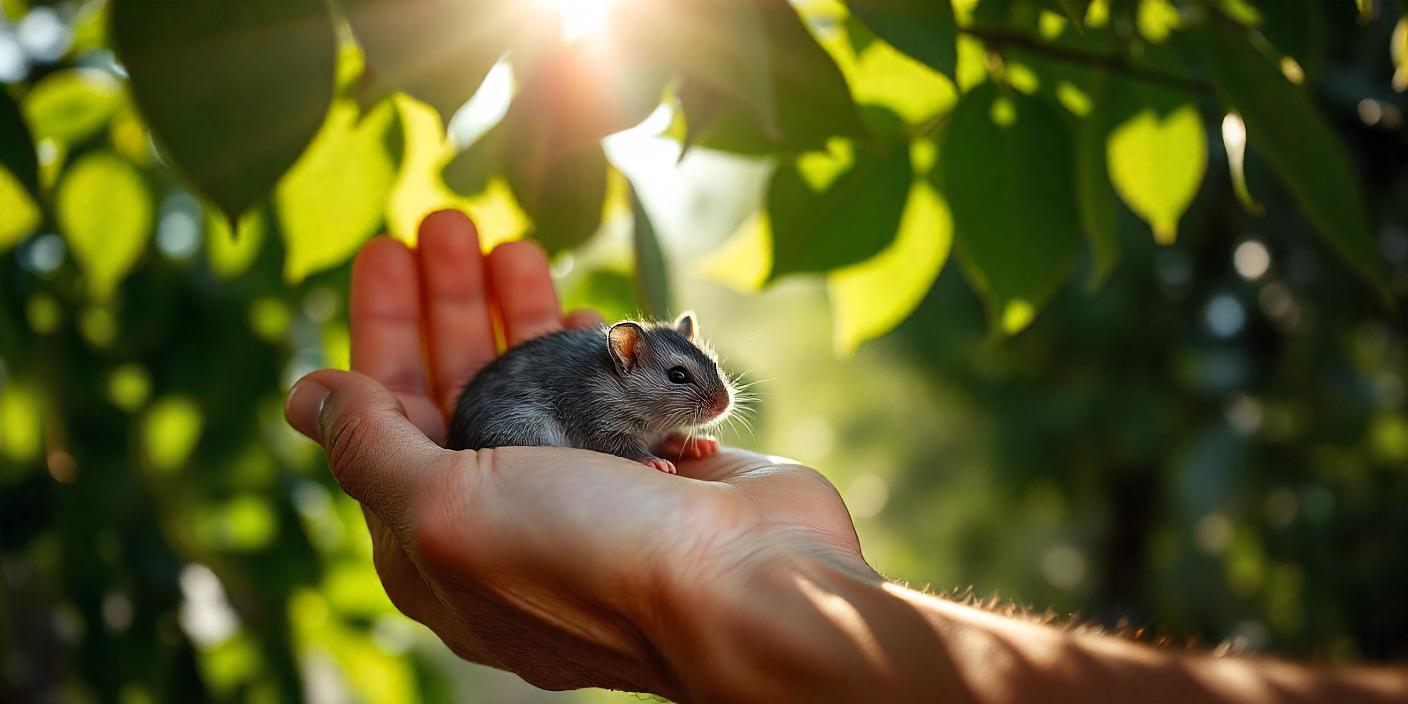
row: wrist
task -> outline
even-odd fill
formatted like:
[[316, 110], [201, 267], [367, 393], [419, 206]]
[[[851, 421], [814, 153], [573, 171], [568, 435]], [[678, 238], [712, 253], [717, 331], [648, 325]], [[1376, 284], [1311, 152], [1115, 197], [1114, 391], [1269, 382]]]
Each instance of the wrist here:
[[890, 670], [900, 656], [884, 651], [880, 640], [917, 627], [930, 635], [928, 628], [909, 617], [909, 607], [885, 592], [884, 582], [853, 549], [832, 544], [812, 533], [774, 533], [722, 551], [730, 557], [700, 563], [680, 573], [674, 585], [667, 589], [652, 636], [684, 700], [733, 701], [785, 699], [834, 700], [888, 693], [903, 699], [908, 693]]

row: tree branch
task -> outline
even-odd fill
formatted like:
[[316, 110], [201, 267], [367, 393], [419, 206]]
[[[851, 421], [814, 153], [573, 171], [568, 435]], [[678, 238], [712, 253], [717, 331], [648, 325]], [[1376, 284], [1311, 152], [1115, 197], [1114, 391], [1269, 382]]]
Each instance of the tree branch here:
[[1205, 82], [1178, 75], [1132, 65], [1123, 55], [1099, 53], [1046, 43], [1026, 34], [995, 29], [975, 27], [960, 28], [960, 32], [978, 39], [992, 49], [999, 51], [1005, 48], [1017, 48], [1065, 62], [1083, 65], [1119, 73], [1134, 79], [1156, 84], [1181, 91], [1199, 94], [1209, 94], [1213, 92], [1211, 85]]

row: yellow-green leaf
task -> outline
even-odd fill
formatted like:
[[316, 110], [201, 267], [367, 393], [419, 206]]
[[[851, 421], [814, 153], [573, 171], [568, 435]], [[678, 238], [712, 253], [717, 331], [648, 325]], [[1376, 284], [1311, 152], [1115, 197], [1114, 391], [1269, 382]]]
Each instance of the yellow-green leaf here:
[[1399, 92], [1408, 91], [1408, 17], [1404, 17], [1397, 23], [1391, 38], [1391, 57], [1395, 66], [1395, 72], [1392, 79], [1392, 87]]
[[359, 122], [355, 106], [349, 102], [336, 103], [325, 126], [303, 157], [293, 166], [276, 191], [275, 206], [287, 248], [284, 272], [288, 281], [297, 282], [314, 272], [335, 266], [349, 258], [380, 228], [399, 159], [401, 134], [395, 106], [387, 102]]
[[75, 259], [87, 278], [90, 293], [100, 301], [109, 298], [120, 281], [139, 259], [150, 236], [152, 221], [152, 203], [148, 189], [140, 173], [126, 162], [109, 152], [97, 152], [84, 157], [71, 166], [60, 183], [57, 194], [57, 219]]
[[114, 77], [105, 72], [93, 69], [72, 69], [53, 73], [41, 80], [25, 97], [23, 103], [24, 113], [37, 142], [51, 138], [67, 144], [73, 144], [93, 134], [104, 127], [121, 102], [121, 85]]
[[41, 216], [40, 211], [18, 180], [6, 169], [0, 167], [0, 214], [0, 252], [4, 252], [32, 233], [40, 225]]
[[1190, 101], [1165, 112], [1150, 105], [1113, 128], [1107, 141], [1107, 167], [1116, 191], [1132, 211], [1150, 224], [1159, 243], [1168, 244], [1175, 241], [1178, 221], [1196, 196], [1207, 167], [1207, 147], [1205, 127], [1195, 105]]
[[877, 255], [863, 262], [831, 272], [828, 277], [828, 292], [832, 310], [834, 347], [839, 354], [850, 354], [864, 342], [883, 335], [904, 321], [922, 301], [948, 258], [952, 241], [952, 221], [947, 206], [928, 184], [921, 181], [912, 185], [895, 241]]
[[208, 259], [213, 272], [221, 278], [232, 279], [243, 273], [255, 260], [264, 242], [266, 228], [263, 213], [257, 210], [246, 214], [239, 222], [237, 233], [232, 233], [227, 220], [212, 213], [206, 217], [207, 247]]

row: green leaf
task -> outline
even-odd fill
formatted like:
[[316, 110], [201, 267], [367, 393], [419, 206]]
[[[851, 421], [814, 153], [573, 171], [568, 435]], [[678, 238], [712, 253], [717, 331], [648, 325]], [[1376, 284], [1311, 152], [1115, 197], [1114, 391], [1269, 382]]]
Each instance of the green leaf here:
[[531, 235], [552, 254], [584, 244], [597, 230], [601, 224], [607, 189], [607, 160], [604, 152], [598, 144], [557, 160], [554, 164], [536, 170], [531, 168], [532, 160], [512, 161], [508, 166], [508, 179], [515, 197], [533, 222]]
[[227, 0], [113, 0], [111, 33], [115, 50], [129, 72], [131, 91], [147, 123], [168, 157], [202, 194], [232, 220], [269, 195], [278, 179], [291, 167], [322, 126], [333, 93], [336, 53], [333, 23], [325, 0], [233, 1]]
[[402, 132], [394, 104], [386, 101], [359, 122], [356, 107], [348, 101], [334, 104], [326, 126], [280, 184], [275, 194], [275, 207], [287, 247], [284, 274], [290, 282], [300, 281], [311, 273], [338, 265], [348, 259], [382, 224], [387, 198], [396, 177], [401, 149]]
[[680, 89], [681, 104], [688, 133], [685, 144], [742, 153], [796, 152], [823, 148], [830, 137], [862, 137], [868, 133], [842, 72], [829, 54], [818, 44], [794, 9], [784, 0], [757, 0], [769, 51], [766, 66], [776, 93], [777, 130], [769, 130], [747, 106], [741, 104], [726, 92], [702, 81], [686, 78]]
[[1326, 30], [1325, 3], [1321, 0], [1278, 0], [1257, 4], [1263, 19], [1258, 29], [1276, 48], [1295, 60], [1310, 80], [1319, 75], [1323, 64], [1327, 41]]
[[89, 137], [104, 127], [121, 102], [121, 85], [114, 77], [105, 72], [92, 69], [72, 69], [53, 73], [38, 82], [24, 99], [24, 113], [32, 129], [35, 141], [53, 139], [70, 146]]
[[882, 150], [857, 149], [850, 166], [825, 187], [819, 189], [808, 183], [807, 174], [795, 163], [781, 164], [772, 177], [766, 199], [772, 231], [773, 259], [772, 280], [792, 273], [821, 272], [856, 263], [874, 256], [890, 244], [895, 237], [913, 177], [913, 169], [907, 144], [899, 143]]
[[643, 312], [656, 319], [666, 319], [672, 311], [670, 278], [664, 254], [654, 226], [633, 185], [629, 187], [633, 216], [633, 229], [632, 240], [635, 268], [635, 288], [637, 302]]
[[618, 65], [595, 44], [578, 42], [551, 51], [534, 65], [506, 118], [516, 160], [524, 156], [549, 162], [598, 143], [603, 137], [639, 124], [660, 104], [668, 74], [655, 65]]
[[1201, 36], [1197, 44], [1201, 54], [1207, 58], [1210, 75], [1217, 93], [1229, 112], [1239, 113], [1245, 125], [1249, 148], [1264, 158], [1291, 194], [1311, 227], [1348, 263], [1387, 296], [1387, 285], [1382, 262], [1371, 233], [1356, 172], [1328, 122], [1301, 87], [1290, 83], [1275, 64], [1241, 37], [1228, 32]]
[[1080, 243], [1071, 136], [1057, 108], [1043, 100], [984, 83], [963, 97], [953, 112], [939, 152], [944, 193], [952, 209], [959, 256], [968, 275], [985, 298], [994, 327], [1010, 335], [1029, 325], [1039, 308], [1065, 280]]
[[342, 0], [346, 15], [365, 54], [367, 76], [378, 95], [399, 89], [434, 107], [445, 121], [471, 97], [495, 63], [519, 38], [532, 21], [551, 22], [556, 18], [531, 17], [526, 3], [480, 0]]
[[6, 170], [37, 200], [40, 196], [38, 164], [34, 140], [19, 107], [4, 88], [0, 88], [0, 167]]
[[761, 0], [675, 0], [670, 2], [618, 3], [613, 4], [612, 26], [618, 28], [633, 61], [653, 62], [680, 73], [741, 105], [767, 134], [775, 134], [779, 130], [773, 71], [770, 67], [769, 39], [760, 9]]
[[57, 219], [75, 259], [87, 278], [90, 293], [100, 301], [111, 297], [118, 283], [135, 264], [144, 250], [151, 232], [153, 209], [149, 191], [139, 172], [125, 161], [108, 152], [97, 152], [85, 156], [70, 167], [58, 187], [56, 198]]
[[1092, 291], [1101, 286], [1113, 270], [1119, 259], [1119, 244], [1116, 232], [1116, 203], [1107, 166], [1107, 138], [1109, 131], [1109, 120], [1105, 95], [1105, 81], [1099, 81], [1093, 91], [1094, 102], [1092, 112], [1080, 121], [1077, 134], [1076, 157], [1076, 190], [1079, 203], [1082, 228], [1092, 251], [1093, 265], [1088, 285]]
[[20, 182], [6, 168], [0, 168], [0, 215], [0, 244], [0, 253], [4, 252], [34, 232], [40, 224], [42, 216], [38, 207]]
[[1151, 225], [1157, 242], [1169, 245], [1176, 240], [1177, 223], [1196, 195], [1206, 172], [1207, 162], [1206, 128], [1194, 103], [1183, 95], [1123, 80], [1111, 80], [1109, 100], [1113, 125], [1107, 141], [1107, 169], [1116, 191], [1131, 210]]
[[865, 341], [880, 337], [902, 323], [922, 302], [947, 259], [952, 245], [953, 226], [948, 207], [927, 183], [920, 181], [912, 185], [895, 241], [877, 255], [860, 263], [832, 271], [828, 277], [828, 295], [832, 313], [834, 346], [838, 354], [851, 354]]
[[1408, 91], [1408, 15], [1398, 21], [1391, 36], [1390, 49], [1391, 58], [1395, 67], [1395, 72], [1391, 80], [1393, 88], [1399, 92]]
[[946, 0], [848, 0], [848, 4], [855, 15], [878, 36], [903, 52], [951, 78], [956, 77], [957, 51], [957, 28], [951, 3]]
[[472, 195], [483, 191], [501, 168], [507, 140], [507, 127], [502, 121], [483, 134], [467, 148], [458, 152], [442, 169], [442, 178], [448, 187], [458, 193], [465, 195]]
[[211, 271], [223, 279], [234, 279], [246, 271], [256, 260], [264, 242], [266, 231], [265, 218], [261, 210], [254, 210], [241, 217], [237, 232], [231, 232], [228, 222], [212, 213], [206, 217], [207, 255]]

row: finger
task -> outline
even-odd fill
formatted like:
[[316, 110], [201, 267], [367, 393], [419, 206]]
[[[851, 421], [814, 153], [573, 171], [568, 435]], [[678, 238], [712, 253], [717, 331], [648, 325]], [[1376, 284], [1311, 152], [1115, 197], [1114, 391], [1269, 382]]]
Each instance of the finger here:
[[438, 442], [444, 438], [444, 418], [438, 406], [429, 397], [422, 350], [422, 342], [419, 277], [414, 257], [404, 244], [387, 237], [379, 237], [368, 243], [360, 252], [353, 266], [349, 300], [349, 323], [351, 342], [351, 368], [378, 381], [400, 398], [415, 425]]
[[396, 396], [375, 380], [360, 373], [323, 370], [308, 375], [296, 383], [285, 408], [287, 421], [297, 430], [318, 442], [324, 447], [333, 476], [345, 492], [369, 508], [398, 536], [406, 536], [411, 522], [406, 508], [410, 497], [427, 481], [438, 481], [447, 464], [448, 453], [437, 446], [407, 417], [405, 408]]
[[446, 415], [450, 414], [464, 384], [481, 368], [495, 357], [496, 344], [488, 302], [485, 269], [476, 230], [469, 218], [459, 211], [445, 210], [430, 214], [421, 224], [417, 251], [423, 288], [427, 346], [434, 395]]
[[489, 254], [489, 268], [492, 291], [503, 321], [506, 341], [510, 347], [541, 335], [562, 329], [560, 307], [550, 274], [547, 256], [540, 246], [530, 241], [515, 241], [498, 246]]
[[587, 329], [597, 327], [604, 324], [604, 320], [601, 314], [593, 309], [583, 308], [573, 310], [565, 316], [563, 322], [565, 328], [572, 329]]

